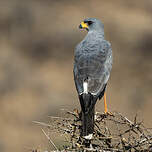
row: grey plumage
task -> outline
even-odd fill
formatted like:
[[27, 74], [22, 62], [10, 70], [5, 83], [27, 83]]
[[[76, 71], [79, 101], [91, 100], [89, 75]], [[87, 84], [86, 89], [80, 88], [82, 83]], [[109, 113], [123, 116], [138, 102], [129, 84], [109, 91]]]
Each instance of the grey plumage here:
[[[104, 94], [105, 89], [110, 75], [110, 73], [112, 66], [112, 53], [111, 44], [107, 41], [104, 38], [104, 27], [102, 23], [97, 19], [92, 18], [84, 19], [84, 23], [88, 23], [88, 32], [84, 39], [77, 45], [75, 49], [74, 60], [74, 78], [77, 91], [79, 95], [79, 98], [82, 110], [82, 117], [83, 121], [82, 126], [83, 126], [82, 131], [82, 135], [85, 136], [93, 132], [93, 129], [88, 128], [84, 127], [84, 122], [83, 115], [90, 115], [91, 112], [91, 118], [92, 124], [93, 126], [94, 118], [94, 106], [98, 98], [101, 99]], [[89, 97], [85, 97], [83, 85], [83, 84], [85, 80], [88, 84], [88, 89]], [[90, 123], [87, 120], [86, 123]]]

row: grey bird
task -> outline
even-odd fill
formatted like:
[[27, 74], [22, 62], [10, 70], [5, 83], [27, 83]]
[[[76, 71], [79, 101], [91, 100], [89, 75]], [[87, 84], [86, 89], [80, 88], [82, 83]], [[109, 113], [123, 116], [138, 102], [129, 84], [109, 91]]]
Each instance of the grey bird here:
[[104, 95], [105, 113], [107, 113], [107, 108], [105, 91], [112, 67], [112, 51], [111, 44], [107, 41], [104, 38], [104, 27], [103, 23], [99, 20], [94, 18], [88, 18], [81, 22], [81, 23], [79, 27], [81, 29], [86, 29], [88, 32], [84, 39], [76, 46], [74, 56], [74, 67], [73, 71], [74, 75], [74, 79], [77, 92], [78, 92], [81, 109], [82, 130], [81, 135], [87, 139], [91, 139], [93, 135], [94, 129], [94, 125], [95, 105], [97, 100], [99, 99], [100, 100]]

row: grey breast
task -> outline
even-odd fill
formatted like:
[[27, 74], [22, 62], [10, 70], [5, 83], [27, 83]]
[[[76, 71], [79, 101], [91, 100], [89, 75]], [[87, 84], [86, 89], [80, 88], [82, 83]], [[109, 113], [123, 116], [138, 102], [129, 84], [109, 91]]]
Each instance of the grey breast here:
[[105, 40], [103, 36], [95, 34], [95, 35], [92, 34], [84, 39], [76, 48], [75, 50], [75, 54], [74, 73], [74, 77], [77, 90], [80, 95], [83, 91], [83, 83], [87, 78], [88, 84], [88, 91], [91, 93], [96, 95], [96, 94], [100, 93], [103, 89], [108, 80], [110, 75], [110, 71], [112, 67], [112, 52], [111, 48], [110, 43]]

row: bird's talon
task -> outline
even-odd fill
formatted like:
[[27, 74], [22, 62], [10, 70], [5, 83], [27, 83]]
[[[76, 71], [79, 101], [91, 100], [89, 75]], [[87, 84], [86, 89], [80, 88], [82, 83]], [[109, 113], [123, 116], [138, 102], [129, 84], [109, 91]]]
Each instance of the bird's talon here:
[[111, 112], [105, 111], [104, 114], [106, 115], [113, 116], [115, 115]]
[[73, 111], [76, 116], [80, 116], [79, 115], [78, 109], [74, 109]]

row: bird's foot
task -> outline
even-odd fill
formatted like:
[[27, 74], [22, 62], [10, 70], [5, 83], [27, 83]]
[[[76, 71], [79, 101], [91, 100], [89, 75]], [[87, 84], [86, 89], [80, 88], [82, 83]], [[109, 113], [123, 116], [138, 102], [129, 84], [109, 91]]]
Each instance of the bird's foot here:
[[114, 116], [114, 114], [112, 112], [106, 111], [103, 113], [107, 116]]
[[79, 116], [79, 112], [78, 109], [74, 109], [73, 112], [77, 117]]

